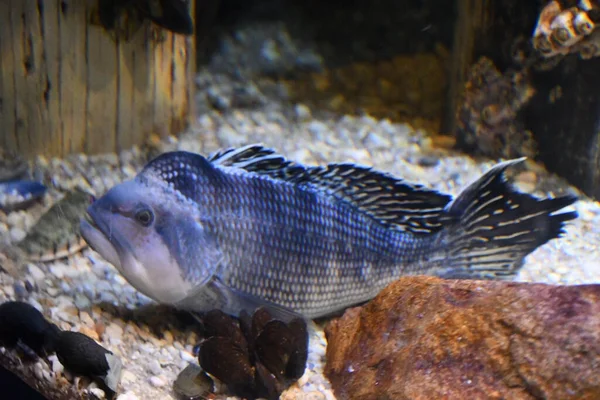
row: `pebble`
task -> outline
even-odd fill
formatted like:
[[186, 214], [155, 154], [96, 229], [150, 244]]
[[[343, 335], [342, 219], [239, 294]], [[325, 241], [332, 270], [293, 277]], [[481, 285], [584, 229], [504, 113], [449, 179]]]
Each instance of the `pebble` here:
[[154, 359], [149, 363], [148, 367], [149, 371], [153, 373], [155, 375], [160, 375], [162, 372], [162, 367], [158, 361], [159, 360]]
[[101, 389], [96, 387], [97, 388], [92, 388], [88, 391], [98, 399], [103, 399], [107, 396], [105, 396], [105, 392]]
[[374, 132], [369, 132], [366, 136], [364, 140], [365, 144], [377, 148], [389, 148], [391, 144], [391, 142], [386, 138]]
[[116, 400], [139, 400], [139, 397], [132, 392], [130, 391], [128, 392], [126, 392], [119, 395]]
[[187, 362], [192, 363], [198, 360], [195, 357], [187, 351], [182, 350], [181, 349], [180, 354], [181, 359]]
[[311, 111], [309, 107], [303, 104], [296, 104], [294, 108], [295, 114], [297, 119], [302, 122], [309, 121], [312, 116]]
[[115, 323], [111, 323], [106, 326], [103, 337], [106, 338], [111, 345], [117, 345], [121, 343], [123, 332], [123, 328]]
[[55, 354], [51, 354], [53, 355], [48, 356], [48, 361], [50, 361], [51, 365], [51, 369], [53, 373], [57, 374], [61, 374], [63, 372], [64, 368], [62, 364], [60, 362]]
[[6, 223], [7, 223], [9, 227], [14, 227], [20, 225], [23, 218], [23, 216], [25, 212], [23, 211], [16, 211], [18, 212], [13, 212], [8, 214], [6, 219]]
[[80, 310], [88, 309], [91, 305], [89, 298], [83, 295], [77, 294], [75, 297], [74, 305]]
[[66, 269], [68, 268], [66, 265], [62, 264], [53, 264], [49, 266], [49, 271], [55, 276], [59, 279], [60, 279], [64, 278]]
[[18, 227], [14, 227], [10, 230], [10, 234], [11, 240], [14, 243], [20, 242], [22, 240], [26, 237], [26, 232], [22, 229]]
[[166, 380], [162, 377], [158, 376], [151, 376], [149, 379], [150, 384], [155, 387], [162, 387], [166, 385], [167, 384]]
[[45, 277], [45, 274], [37, 265], [29, 263], [31, 264], [27, 264], [27, 268], [29, 273], [34, 280], [35, 282], [43, 281]]
[[309, 132], [313, 134], [319, 138], [320, 139], [326, 132], [329, 128], [328, 127], [325, 123], [318, 121], [313, 121], [308, 124], [308, 128]]

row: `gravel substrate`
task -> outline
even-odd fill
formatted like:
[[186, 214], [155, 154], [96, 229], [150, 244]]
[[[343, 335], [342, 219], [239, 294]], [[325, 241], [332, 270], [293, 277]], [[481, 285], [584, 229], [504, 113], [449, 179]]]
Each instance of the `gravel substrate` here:
[[[374, 167], [455, 195], [498, 160], [476, 160], [450, 150], [452, 143], [447, 137], [429, 135], [412, 127], [428, 125], [416, 122], [411, 125], [354, 113], [333, 112], [296, 102], [291, 89], [280, 81], [252, 78], [239, 71], [219, 72], [227, 69], [222, 57], [215, 57], [215, 64], [201, 71], [197, 77], [199, 118], [191, 130], [179, 137], [152, 143], [150, 154], [177, 149], [207, 154], [221, 148], [259, 142], [276, 149], [290, 159], [309, 164], [350, 161]], [[95, 252], [88, 249], [68, 259], [44, 264], [26, 264], [17, 279], [0, 271], [0, 301], [18, 299], [28, 301], [62, 328], [86, 333], [123, 359], [123, 370], [120, 399], [173, 399], [171, 386], [177, 375], [189, 362], [197, 362], [191, 352], [198, 339], [193, 320], [166, 307], [158, 306], [132, 288], [118, 272]], [[148, 155], [146, 150], [133, 149], [122, 154], [89, 157], [79, 154], [64, 160], [36, 160], [37, 169], [52, 180], [53, 188], [42, 202], [28, 210], [5, 214], [0, 211], [0, 244], [6, 246], [21, 240], [43, 212], [61, 197], [61, 191], [81, 186], [98, 196], [119, 181], [133, 177], [146, 162]], [[581, 217], [568, 225], [564, 238], [550, 242], [529, 256], [516, 280], [525, 281], [572, 284], [600, 282], [600, 270], [596, 267], [600, 256], [600, 204], [583, 197], [575, 206]], [[334, 399], [330, 386], [322, 373], [326, 344], [322, 325], [310, 324], [310, 354], [306, 374], [283, 395], [284, 399]], [[544, 196], [565, 191], [577, 192], [533, 162], [515, 171], [516, 183], [521, 189]], [[319, 56], [299, 45], [285, 44], [289, 48], [296, 47], [296, 53], [280, 51], [269, 52], [268, 39], [264, 39], [265, 46], [256, 46], [270, 66], [280, 54], [293, 54], [292, 64], [302, 61], [316, 71], [320, 68]], [[49, 362], [40, 361], [27, 368], [40, 380], [65, 384], [74, 381], [54, 356]], [[92, 396], [103, 397], [102, 391], [93, 385], [87, 389]], [[229, 42], [244, 45], [244, 36], [239, 33]], [[13, 358], [15, 354], [0, 349], [0, 355]], [[232, 43], [223, 53], [237, 51]], [[344, 104], [348, 100], [343, 97], [334, 97]]]

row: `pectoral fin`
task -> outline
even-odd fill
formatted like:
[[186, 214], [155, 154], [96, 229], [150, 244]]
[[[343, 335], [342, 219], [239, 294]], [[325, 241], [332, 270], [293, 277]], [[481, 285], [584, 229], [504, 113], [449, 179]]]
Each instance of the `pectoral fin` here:
[[205, 312], [214, 309], [219, 309], [226, 313], [238, 317], [242, 309], [251, 315], [260, 307], [266, 308], [273, 317], [286, 323], [295, 318], [303, 318], [303, 316], [295, 312], [290, 309], [268, 301], [256, 296], [245, 293], [228, 286], [217, 277], [212, 277], [208, 282], [194, 290], [189, 296], [175, 304], [176, 307], [196, 312]]

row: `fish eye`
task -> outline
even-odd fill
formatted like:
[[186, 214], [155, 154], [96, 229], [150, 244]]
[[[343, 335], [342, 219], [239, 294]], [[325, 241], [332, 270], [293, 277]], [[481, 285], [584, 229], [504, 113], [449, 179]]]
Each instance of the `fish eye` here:
[[135, 220], [143, 226], [147, 226], [151, 225], [154, 220], [154, 215], [152, 211], [149, 209], [145, 208], [136, 212], [135, 216]]

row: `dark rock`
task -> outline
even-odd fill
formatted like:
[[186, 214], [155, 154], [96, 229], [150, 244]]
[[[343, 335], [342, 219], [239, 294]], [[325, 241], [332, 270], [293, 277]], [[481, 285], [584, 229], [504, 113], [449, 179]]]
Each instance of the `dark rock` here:
[[451, 398], [587, 399], [600, 398], [600, 376], [597, 372], [600, 354], [600, 285], [562, 286], [492, 281], [443, 280], [431, 277], [405, 277], [390, 285], [367, 305], [347, 310], [342, 317], [331, 322], [325, 330], [328, 340], [326, 373], [338, 399], [428, 399]]

